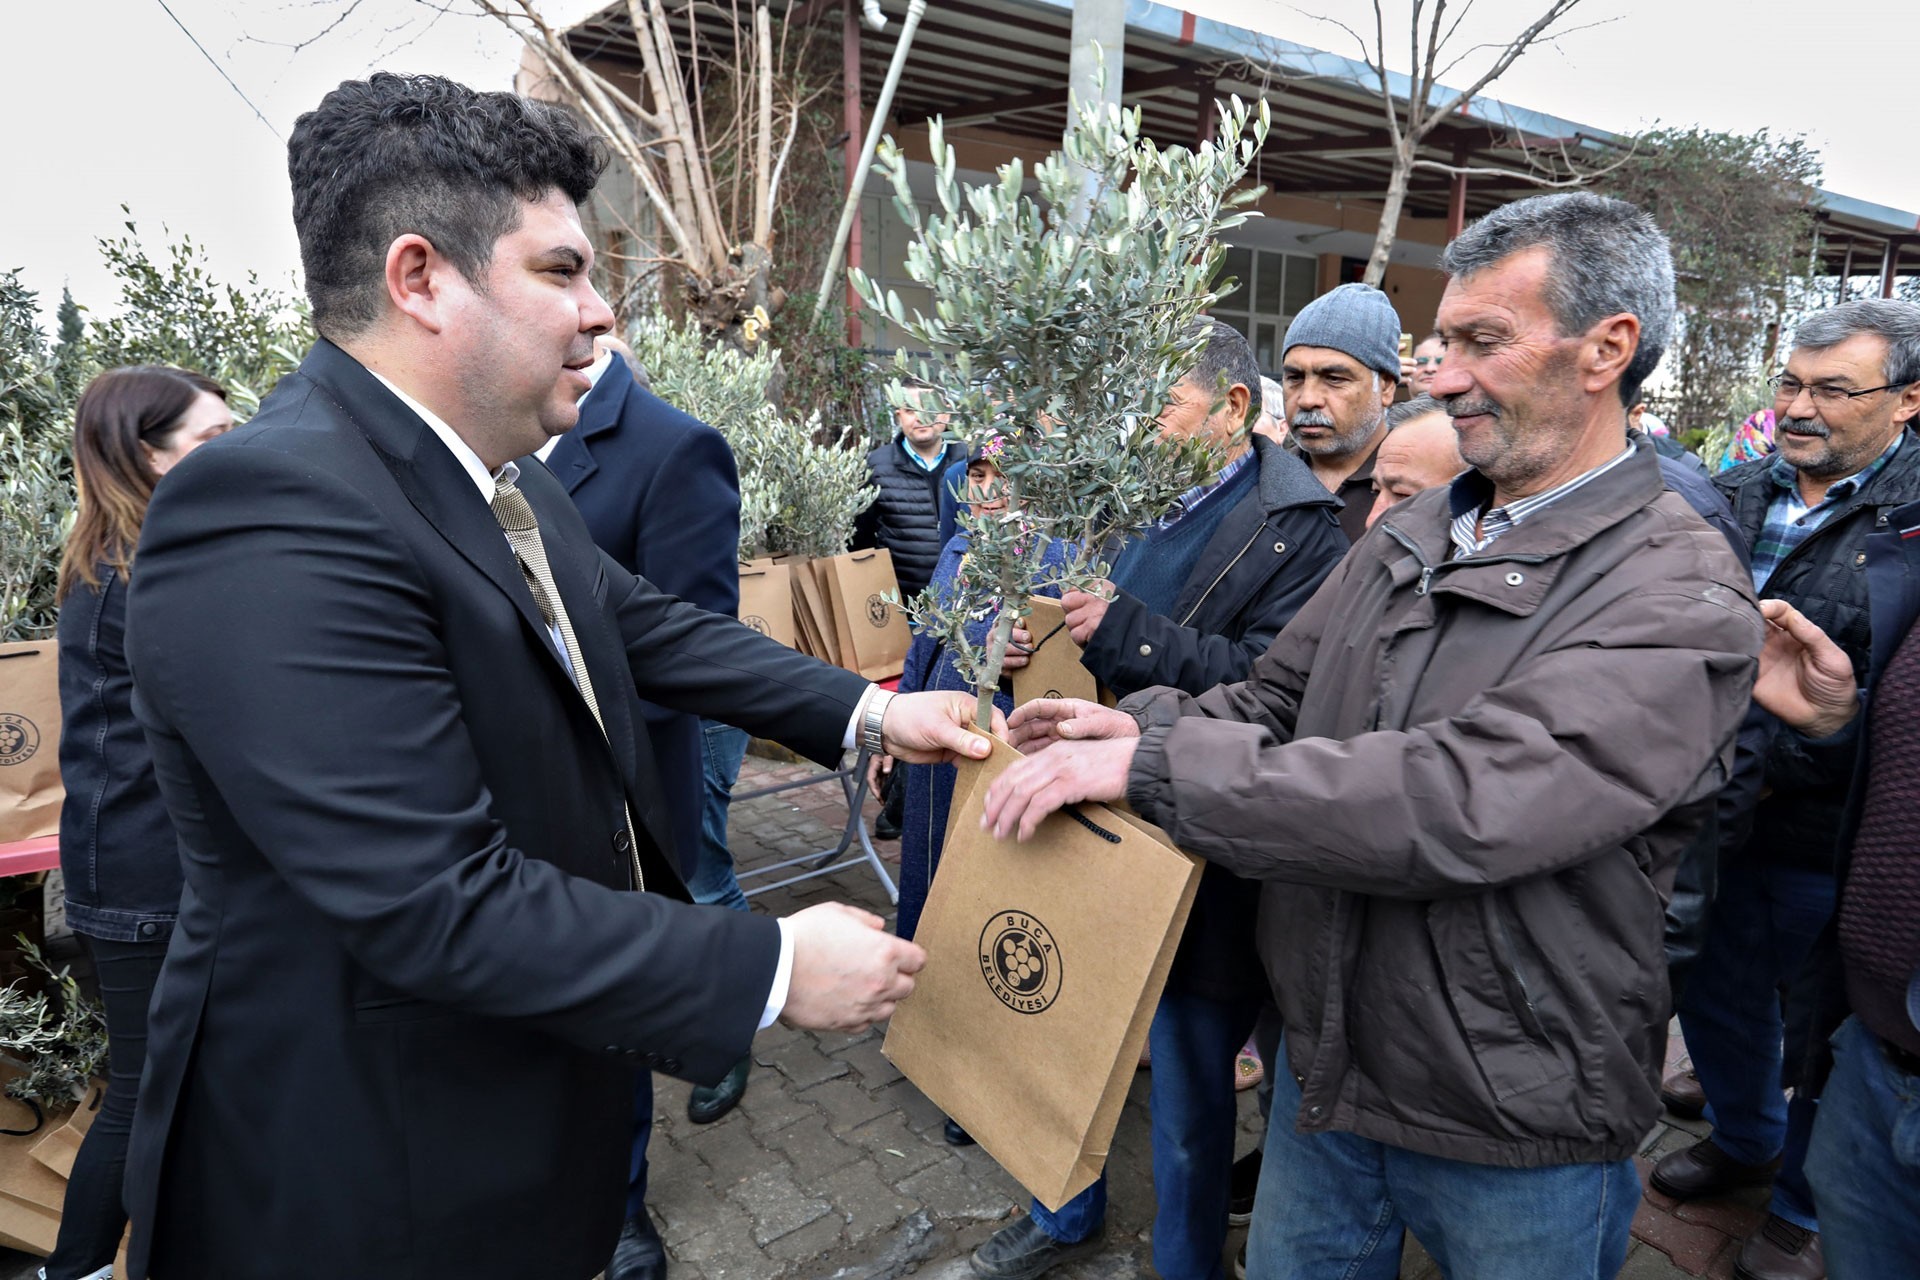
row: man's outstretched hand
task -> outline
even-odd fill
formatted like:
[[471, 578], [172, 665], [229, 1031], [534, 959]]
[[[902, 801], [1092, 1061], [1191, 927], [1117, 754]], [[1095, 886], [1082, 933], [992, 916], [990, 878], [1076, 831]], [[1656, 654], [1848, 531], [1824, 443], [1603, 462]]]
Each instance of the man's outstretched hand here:
[[[962, 758], [983, 759], [990, 754], [990, 744], [972, 729], [977, 704], [974, 696], [959, 692], [926, 691], [895, 696], [886, 707], [881, 732], [887, 753], [910, 763], [950, 763]], [[997, 736], [1006, 733], [1006, 720], [996, 707], [992, 719], [992, 730]]]
[[1752, 697], [1759, 705], [1810, 738], [1825, 738], [1845, 727], [1859, 711], [1858, 689], [1851, 660], [1819, 627], [1784, 601], [1770, 600], [1760, 602], [1767, 629]]
[[855, 1033], [891, 1016], [897, 1003], [914, 990], [914, 975], [926, 964], [924, 949], [885, 931], [885, 922], [878, 916], [840, 903], [824, 903], [799, 912], [784, 921], [793, 941], [793, 962], [788, 996], [780, 1017], [790, 1025], [810, 1030]]
[[1131, 764], [1140, 739], [1136, 736], [1118, 736], [1093, 740], [1058, 742], [1009, 766], [988, 788], [981, 826], [1002, 840], [1014, 834], [1021, 842], [1031, 838], [1044, 818], [1066, 805], [1087, 801], [1111, 801], [1124, 799]]
[[1006, 741], [1024, 754], [1033, 754], [1057, 742], [1139, 737], [1139, 726], [1132, 716], [1087, 700], [1067, 698], [1033, 699], [1014, 710], [1007, 722]]

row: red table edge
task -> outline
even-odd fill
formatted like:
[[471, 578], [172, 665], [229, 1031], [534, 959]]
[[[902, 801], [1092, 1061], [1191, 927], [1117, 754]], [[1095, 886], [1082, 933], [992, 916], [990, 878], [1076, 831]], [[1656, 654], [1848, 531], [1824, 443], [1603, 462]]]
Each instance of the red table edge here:
[[59, 842], [57, 836], [44, 836], [21, 841], [0, 843], [0, 877], [54, 869], [59, 866]]

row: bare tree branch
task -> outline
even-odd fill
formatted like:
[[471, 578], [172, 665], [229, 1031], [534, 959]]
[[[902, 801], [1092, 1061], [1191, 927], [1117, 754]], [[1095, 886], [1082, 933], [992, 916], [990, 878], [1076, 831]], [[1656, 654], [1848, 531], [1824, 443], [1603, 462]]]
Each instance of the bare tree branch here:
[[1501, 75], [1545, 32], [1556, 22], [1578, 4], [1581, 0], [1553, 0], [1547, 11], [1507, 44], [1491, 66], [1466, 89], [1458, 91], [1435, 112], [1435, 120], [1451, 114], [1476, 96]]
[[1416, 169], [1441, 172], [1453, 176], [1483, 177], [1513, 179], [1543, 188], [1566, 189], [1582, 187], [1626, 163], [1626, 158], [1600, 168], [1580, 171], [1558, 177], [1537, 171], [1526, 171], [1501, 167], [1473, 166], [1458, 166], [1430, 159], [1416, 158], [1411, 166]]

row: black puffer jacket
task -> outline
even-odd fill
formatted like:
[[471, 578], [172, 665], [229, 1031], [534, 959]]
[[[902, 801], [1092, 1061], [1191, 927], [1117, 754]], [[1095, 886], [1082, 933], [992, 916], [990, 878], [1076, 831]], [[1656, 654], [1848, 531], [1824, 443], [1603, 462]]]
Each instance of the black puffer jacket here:
[[[1787, 600], [1830, 636], [1853, 660], [1857, 679], [1864, 681], [1871, 645], [1865, 548], [1868, 535], [1887, 530], [1893, 509], [1920, 500], [1920, 440], [1909, 430], [1899, 450], [1861, 490], [1849, 497], [1775, 568], [1759, 598]], [[1763, 783], [1770, 793], [1757, 807], [1744, 855], [1777, 864], [1830, 871], [1834, 866], [1835, 840], [1846, 802], [1852, 761], [1828, 752], [1808, 752], [1803, 736], [1778, 726], [1766, 753]], [[1771, 456], [1739, 465], [1715, 477], [1750, 548], [1758, 538], [1777, 487], [1769, 472], [1778, 459]]]
[[939, 484], [948, 467], [968, 456], [965, 445], [950, 443], [940, 463], [929, 472], [906, 455], [905, 439], [897, 434], [893, 442], [869, 452], [868, 461], [873, 483], [879, 491], [873, 503], [856, 521], [853, 545], [856, 549], [879, 546], [889, 550], [903, 601], [912, 598], [928, 585], [942, 549], [938, 536]]
[[[1255, 436], [1257, 484], [1222, 520], [1187, 578], [1170, 616], [1154, 615], [1137, 599], [1122, 591], [1112, 603], [1082, 656], [1082, 664], [1119, 697], [1162, 684], [1196, 695], [1216, 685], [1244, 680], [1253, 663], [1341, 561], [1349, 545], [1338, 519], [1339, 501], [1316, 480], [1303, 462], [1265, 437]], [[1254, 944], [1259, 887], [1209, 863], [1169, 978], [1173, 986], [1217, 1000], [1264, 996], [1267, 983]]]

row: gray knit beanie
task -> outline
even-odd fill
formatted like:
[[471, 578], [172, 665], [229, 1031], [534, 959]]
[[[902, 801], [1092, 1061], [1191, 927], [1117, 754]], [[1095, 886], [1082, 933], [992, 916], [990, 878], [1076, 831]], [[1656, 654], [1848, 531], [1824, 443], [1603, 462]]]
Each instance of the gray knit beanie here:
[[1327, 348], [1343, 352], [1369, 368], [1395, 380], [1400, 379], [1399, 338], [1402, 331], [1401, 321], [1386, 295], [1378, 289], [1361, 283], [1346, 283], [1313, 300], [1295, 317], [1286, 333], [1282, 353], [1301, 345]]

